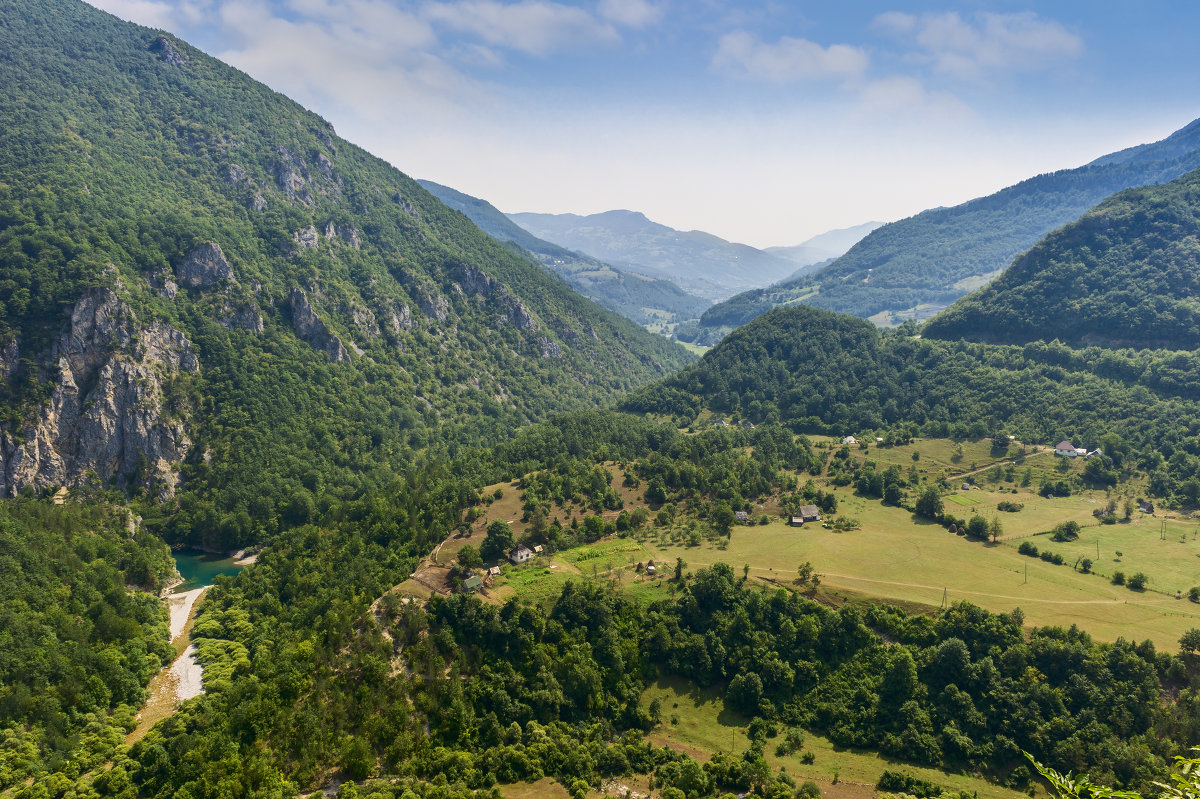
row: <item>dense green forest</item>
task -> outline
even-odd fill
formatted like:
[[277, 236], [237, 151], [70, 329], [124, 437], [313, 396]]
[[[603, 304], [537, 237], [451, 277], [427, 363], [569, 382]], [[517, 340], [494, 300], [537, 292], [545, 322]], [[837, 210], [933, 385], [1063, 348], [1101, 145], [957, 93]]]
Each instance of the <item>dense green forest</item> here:
[[[798, 302], [867, 318], [883, 311], [903, 311], [923, 304], [948, 305], [969, 291], [960, 285], [1005, 270], [1017, 257], [1053, 230], [1074, 221], [1100, 201], [1127, 188], [1169, 182], [1200, 166], [1200, 119], [1162, 141], [1111, 154], [1082, 167], [1037, 176], [996, 193], [952, 208], [938, 208], [880, 227], [818, 273], [784, 281], [769, 287], [745, 292], [712, 307], [701, 318], [698, 327], [681, 330], [683, 340], [712, 344], [726, 332], [775, 307]], [[1160, 296], [1153, 292], [1138, 296]]]
[[[60, 380], [52, 354], [81, 298], [100, 285], [111, 290], [131, 348], [156, 346], [146, 331], [179, 330], [184, 340], [167, 337], [176, 350], [194, 351], [199, 367], [166, 375], [161, 406], [134, 410], [177, 420], [191, 441], [190, 456], [175, 467], [189, 488], [179, 509], [156, 507], [144, 513], [152, 528], [220, 547], [238, 546], [310, 517], [314, 506], [379, 485], [422, 451], [501, 440], [518, 427], [562, 409], [597, 403], [687, 363], [687, 352], [580, 297], [542, 267], [488, 237], [389, 165], [336, 137], [327, 122], [180, 41], [121, 22], [78, 1], [4, 7], [0, 102], [10, 123], [0, 147], [0, 308], [0, 340], [5, 346], [5, 458], [10, 460]], [[205, 273], [185, 274], [185, 264], [215, 241], [224, 261]], [[85, 459], [61, 475], [33, 478], [33, 488], [82, 479], [92, 464]], [[130, 470], [112, 478], [160, 497], [162, 487]], [[99, 376], [89, 375], [80, 388], [82, 405]], [[103, 351], [110, 339], [102, 336], [84, 344]]]
[[420, 184], [449, 207], [461, 212], [493, 238], [511, 243], [529, 252], [548, 268], [563, 278], [572, 288], [603, 306], [623, 315], [640, 324], [655, 322], [694, 319], [708, 307], [709, 301], [687, 293], [668, 280], [650, 277], [615, 268], [593, 257], [572, 251], [536, 237], [517, 225], [488, 202], [427, 180], [418, 180]]
[[1191, 352], [1140, 350], [1073, 349], [1057, 343], [1033, 342], [1022, 347], [936, 341], [912, 337], [911, 326], [886, 335], [866, 321], [800, 305], [767, 313], [729, 335], [697, 364], [668, 379], [631, 394], [620, 406], [630, 412], [664, 415], [685, 426], [706, 412], [759, 422], [779, 422], [799, 433], [849, 434], [875, 430], [908, 429], [926, 436], [979, 437], [1003, 430], [1026, 442], [1054, 443], [1066, 438], [1100, 447], [1104, 436], [1115, 436], [1139, 452], [1141, 466], [1151, 474], [1152, 491], [1194, 504], [1200, 495], [1200, 402], [1200, 356]]
[[[499, 784], [553, 777], [578, 796], [605, 778], [648, 773], [661, 796], [688, 799], [736, 793], [816, 799], [813, 790], [768, 767], [766, 752], [817, 731], [838, 746], [878, 752], [903, 763], [969, 772], [1025, 790], [1034, 778], [1022, 755], [1140, 790], [1164, 776], [1171, 756], [1200, 741], [1200, 640], [1186, 639], [1178, 655], [1131, 639], [1099, 644], [1077, 629], [1025, 629], [1019, 612], [997, 616], [961, 603], [925, 617], [880, 604], [827, 608], [794, 588], [752, 583], [723, 563], [689, 573], [682, 562], [657, 598], [631, 598], [599, 580], [567, 582], [543, 603], [489, 603], [464, 594], [411, 603], [394, 590], [441, 541], [469, 530], [489, 500], [482, 487], [514, 480], [523, 515], [544, 520], [570, 504], [582, 513], [530, 533], [564, 549], [656, 525], [649, 511], [626, 513], [616, 487], [639, 486], [657, 515], [682, 510], [727, 537], [734, 517], [769, 496], [833, 511], [837, 500], [797, 476], [826, 466], [804, 433], [1019, 437], [1105, 447], [1101, 472], [1127, 458], [1148, 474], [1151, 494], [1188, 507], [1200, 502], [1200, 357], [1195, 352], [1085, 348], [1031, 341], [1023, 347], [916, 339], [913, 325], [886, 336], [864, 321], [809, 307], [773, 310], [737, 330], [696, 365], [683, 350], [584, 300], [529, 257], [491, 239], [396, 170], [337, 137], [325, 121], [172, 37], [124, 23], [73, 0], [0, 5], [0, 104], [7, 122], [0, 148], [0, 475], [14, 495], [0, 506], [0, 792], [18, 799], [281, 797], [336, 787], [339, 798], [499, 796]], [[166, 540], [222, 549], [262, 542], [257, 563], [209, 589], [192, 630], [206, 689], [131, 746], [124, 745], [149, 680], [172, 655], [159, 591], [174, 576]], [[699, 761], [648, 741], [664, 714], [644, 693], [660, 677], [711, 691], [749, 733], [750, 749]], [[897, 482], [838, 451], [829, 465], [873, 498]], [[1161, 151], [1138, 150], [1104, 173], [1133, 174], [1135, 162], [1164, 170]], [[179, 461], [157, 464], [150, 443], [166, 439]], [[143, 457], [111, 452], [110, 427]], [[938, 794], [898, 775], [891, 788]], [[714, 427], [714, 416], [756, 424]]]
[[1194, 171], [1167, 184], [1127, 190], [1103, 202], [1081, 218], [1046, 237], [992, 284], [966, 297], [928, 323], [922, 332], [928, 337], [1011, 343], [1057, 339], [1074, 346], [1089, 344], [1122, 347], [1164, 347], [1193, 350], [1200, 347], [1200, 194], [1200, 171]]
[[53, 784], [63, 784], [107, 761], [122, 744], [146, 695], [144, 685], [175, 654], [169, 643], [166, 610], [154, 593], [174, 571], [166, 544], [148, 533], [129, 534], [127, 511], [103, 504], [55, 504], [32, 500], [11, 500], [0, 503], [0, 791], [24, 781], [28, 775], [63, 773]]

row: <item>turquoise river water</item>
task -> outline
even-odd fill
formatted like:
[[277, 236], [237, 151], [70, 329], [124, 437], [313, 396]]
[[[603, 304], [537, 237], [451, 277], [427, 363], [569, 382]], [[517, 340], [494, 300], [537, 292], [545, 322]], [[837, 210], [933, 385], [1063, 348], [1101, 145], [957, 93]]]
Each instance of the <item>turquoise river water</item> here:
[[176, 594], [213, 584], [216, 577], [220, 575], [234, 576], [243, 568], [235, 564], [233, 557], [194, 550], [182, 549], [173, 553], [177, 569], [185, 582], [174, 589]]

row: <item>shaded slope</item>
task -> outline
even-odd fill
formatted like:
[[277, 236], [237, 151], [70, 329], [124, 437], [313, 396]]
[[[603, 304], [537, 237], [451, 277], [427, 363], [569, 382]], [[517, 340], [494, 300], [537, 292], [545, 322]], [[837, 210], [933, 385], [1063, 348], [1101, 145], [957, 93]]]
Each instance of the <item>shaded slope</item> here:
[[600, 304], [641, 324], [657, 321], [672, 321], [695, 318], [709, 305], [708, 301], [685, 292], [672, 282], [618, 269], [590, 256], [572, 251], [536, 237], [516, 224], [488, 202], [427, 180], [418, 180], [420, 184], [450, 207], [462, 213], [489, 235], [501, 241], [511, 242], [532, 254], [546, 267], [564, 279], [572, 288]]
[[951, 208], [933, 209], [877, 229], [816, 277], [821, 293], [808, 301], [822, 307], [866, 317], [886, 310], [901, 311], [922, 304], [947, 304], [970, 290], [962, 283], [982, 279], [1007, 267], [1015, 256], [1032, 246], [1045, 234], [1073, 220], [1106, 197], [1127, 188], [1169, 181], [1200, 166], [1200, 120], [1158, 142], [1111, 154], [1082, 167], [1040, 175], [992, 194]]
[[928, 323], [924, 332], [928, 337], [1012, 343], [1057, 339], [1072, 344], [1099, 344], [1110, 346], [1200, 348], [1200, 173], [1199, 169], [1164, 185], [1127, 190], [1105, 201], [1076, 221], [1047, 236], [993, 283], [963, 299]]
[[795, 263], [743, 244], [732, 243], [702, 231], [680, 231], [652, 221], [639, 212], [616, 210], [591, 215], [518, 213], [508, 217], [534, 235], [571, 249], [586, 252], [611, 264], [671, 280], [687, 291], [711, 299], [722, 299], [742, 290], [775, 282], [795, 271]]

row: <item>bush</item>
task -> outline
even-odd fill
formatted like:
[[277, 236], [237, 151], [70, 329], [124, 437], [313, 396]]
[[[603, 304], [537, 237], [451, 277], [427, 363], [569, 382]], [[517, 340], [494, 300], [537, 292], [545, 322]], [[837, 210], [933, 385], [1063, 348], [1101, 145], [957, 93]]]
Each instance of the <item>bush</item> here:
[[1038, 548], [1032, 543], [1028, 541], [1024, 541], [1019, 545], [1018, 550], [1019, 554], [1020, 554], [1032, 557], [1037, 557], [1039, 553]]
[[1117, 571], [1112, 574], [1111, 580], [1112, 584], [1117, 585], [1124, 585], [1126, 580], [1124, 573], [1120, 571]]
[[1001, 511], [1013, 513], [1021, 511], [1024, 508], [1023, 503], [1012, 502], [1005, 500], [1007, 501], [1002, 501], [997, 504], [997, 509]]
[[1132, 590], [1141, 591], [1145, 590], [1148, 583], [1148, 578], [1144, 573], [1138, 572], [1131, 576], [1128, 580], [1127, 587]]
[[1188, 596], [1189, 600], [1195, 603], [1200, 603], [1200, 586], [1195, 586], [1190, 588], [1188, 592]]

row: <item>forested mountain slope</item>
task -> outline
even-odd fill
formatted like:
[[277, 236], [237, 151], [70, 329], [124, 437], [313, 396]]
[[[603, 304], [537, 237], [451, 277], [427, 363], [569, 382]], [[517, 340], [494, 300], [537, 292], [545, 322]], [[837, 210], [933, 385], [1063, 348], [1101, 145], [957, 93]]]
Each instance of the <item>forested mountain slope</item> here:
[[940, 306], [951, 303], [994, 274], [1008, 267], [1014, 258], [1051, 231], [1074, 220], [1108, 196], [1127, 188], [1168, 182], [1200, 166], [1200, 123], [1199, 119], [1163, 140], [1110, 154], [1081, 167], [1037, 176], [987, 196], [953, 207], [932, 209], [878, 228], [816, 275], [807, 275], [735, 297], [710, 309], [698, 330], [688, 334], [689, 340], [709, 340], [723, 333], [722, 326], [736, 326], [776, 306], [800, 302], [867, 318], [885, 312], [899, 313], [924, 305]]
[[418, 449], [494, 440], [553, 411], [588, 405], [678, 368], [691, 358], [683, 350], [580, 297], [539, 266], [490, 238], [395, 169], [335, 135], [328, 123], [244, 75], [167, 35], [126, 23], [74, 0], [0, 6], [0, 113], [6, 121], [0, 154], [0, 366], [4, 376], [0, 484], [6, 493], [93, 480], [180, 502], [173, 523], [179, 535], [202, 530], [212, 545], [229, 546], [309, 517], [324, 494], [354, 492], [409, 464]]
[[1200, 169], [1166, 184], [1127, 190], [1106, 200], [1079, 219], [1044, 238], [992, 284], [958, 301], [955, 305], [930, 321], [923, 331], [927, 337], [1010, 343], [1057, 339], [1073, 345], [1093, 344], [1122, 347], [1200, 348], [1200, 173]]
[[482, 230], [497, 240], [511, 242], [532, 254], [546, 267], [562, 277], [572, 288], [603, 306], [615, 311], [641, 324], [657, 321], [673, 321], [696, 318], [710, 303], [702, 298], [687, 293], [670, 281], [616, 268], [583, 253], [578, 253], [536, 237], [516, 224], [488, 202], [427, 180], [417, 180], [420, 184], [450, 207], [464, 214]]
[[977, 437], [1004, 430], [1027, 442], [1053, 443], [1066, 437], [1092, 443], [1109, 433], [1162, 454], [1152, 456], [1144, 468], [1155, 474], [1168, 456], [1171, 466], [1156, 476], [1165, 494], [1200, 474], [1200, 449], [1194, 438], [1200, 431], [1200, 354], [1176, 351], [1080, 349], [1038, 342], [1019, 347], [911, 338], [912, 327], [885, 336], [868, 321], [802, 305], [772, 310], [731, 333], [696, 364], [667, 379], [636, 392], [621, 404], [626, 410], [672, 415], [678, 423], [689, 424], [704, 411], [760, 422], [779, 422], [798, 432], [840, 435], [902, 427], [930, 436]]

